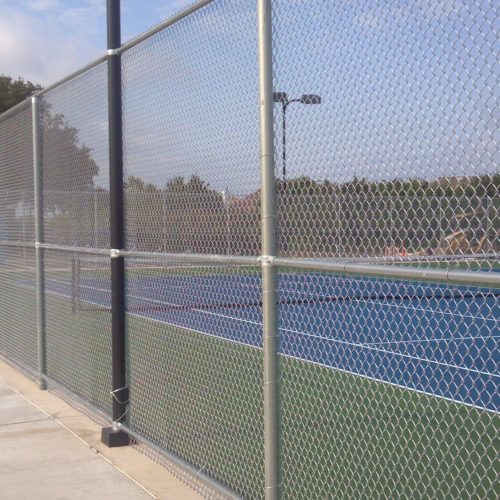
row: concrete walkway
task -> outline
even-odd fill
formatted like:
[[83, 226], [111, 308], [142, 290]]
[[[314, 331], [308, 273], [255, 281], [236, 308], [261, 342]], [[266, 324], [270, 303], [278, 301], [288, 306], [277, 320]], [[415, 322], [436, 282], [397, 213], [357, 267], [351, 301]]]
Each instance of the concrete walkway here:
[[79, 413], [62, 400], [46, 391], [39, 391], [36, 385], [11, 367], [0, 361], [0, 496], [1, 500], [36, 499], [46, 499], [139, 500], [155, 498], [176, 499], [199, 499], [200, 497], [161, 466], [129, 447], [109, 449], [99, 443], [100, 427], [87, 417]]

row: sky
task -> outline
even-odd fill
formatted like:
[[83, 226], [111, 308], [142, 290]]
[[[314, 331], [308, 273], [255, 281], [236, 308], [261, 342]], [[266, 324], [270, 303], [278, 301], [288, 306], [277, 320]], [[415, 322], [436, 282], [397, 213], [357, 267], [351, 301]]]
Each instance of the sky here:
[[[94, 59], [104, 54], [106, 47], [106, 0], [0, 0], [0, 72], [15, 78], [20, 76], [27, 80], [46, 86], [58, 80]], [[122, 40], [126, 41], [165, 19], [190, 4], [192, 0], [122, 0]]]
[[[273, 66], [275, 91], [287, 92], [291, 99], [309, 93], [321, 95], [321, 105], [292, 104], [287, 111], [287, 178], [307, 176], [318, 181], [347, 182], [356, 177], [378, 180], [495, 174], [500, 163], [499, 50], [498, 39], [500, 2], [492, 0], [273, 0]], [[217, 0], [122, 54], [125, 173], [163, 187], [173, 177], [198, 175], [215, 188], [245, 195], [259, 188], [259, 117], [256, 0]], [[0, 0], [0, 71], [47, 85], [105, 52], [105, 0]], [[100, 168], [99, 185], [107, 184], [106, 105], [106, 68], [105, 63], [44, 96], [54, 113], [61, 113], [79, 132], [79, 141], [89, 147]], [[190, 0], [122, 0], [122, 37], [124, 42], [189, 4]], [[281, 170], [281, 108], [275, 105], [276, 169]]]

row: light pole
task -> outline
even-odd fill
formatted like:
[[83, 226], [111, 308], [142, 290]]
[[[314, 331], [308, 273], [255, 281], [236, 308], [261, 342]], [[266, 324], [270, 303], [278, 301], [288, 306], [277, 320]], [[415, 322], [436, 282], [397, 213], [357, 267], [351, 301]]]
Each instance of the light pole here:
[[221, 191], [222, 197], [225, 214], [226, 223], [227, 249], [227, 255], [230, 255], [231, 250], [230, 219], [229, 204], [229, 200], [230, 194], [227, 188]]
[[317, 104], [321, 104], [321, 98], [319, 95], [311, 94], [304, 94], [299, 98], [289, 99], [287, 93], [283, 92], [273, 92], [273, 101], [276, 103], [281, 103], [282, 107], [282, 167], [283, 181], [286, 181], [286, 111], [289, 104], [297, 102], [308, 105]]

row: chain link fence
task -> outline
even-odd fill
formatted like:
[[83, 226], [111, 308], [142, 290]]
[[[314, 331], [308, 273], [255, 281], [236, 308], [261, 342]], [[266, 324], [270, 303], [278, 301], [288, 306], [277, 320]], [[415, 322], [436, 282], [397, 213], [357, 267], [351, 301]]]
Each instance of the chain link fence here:
[[[499, 234], [498, 105], [491, 88], [498, 75], [495, 21], [500, 13], [493, 2], [413, 2], [406, 4], [319, 1], [295, 3], [279, 0], [273, 2], [276, 164], [281, 255], [302, 258], [338, 258], [366, 264], [449, 270], [498, 271]], [[285, 300], [292, 292], [302, 303], [280, 306], [282, 465], [283, 496], [289, 498], [446, 498], [493, 497], [498, 401], [498, 292], [482, 288], [453, 286], [398, 279], [307, 273], [298, 267], [280, 269], [280, 293]], [[320, 104], [310, 99], [307, 94], [320, 96]]]
[[34, 328], [36, 312], [36, 301], [34, 285], [35, 271], [34, 246], [35, 237], [34, 222], [33, 152], [31, 110], [29, 104], [24, 104], [6, 120], [0, 120], [0, 242], [0, 274], [1, 278], [0, 289], [0, 353], [20, 365], [29, 373], [35, 373], [37, 369], [37, 336]]
[[[254, 206], [247, 209], [245, 197], [232, 196], [229, 189], [259, 189], [257, 99], [256, 6], [243, 2], [215, 2], [125, 52], [122, 57], [123, 89], [125, 211], [127, 246], [129, 250], [186, 254], [258, 255], [259, 251], [259, 215]], [[139, 263], [126, 259], [127, 330], [130, 392], [135, 395], [129, 407], [131, 428], [198, 467], [240, 495], [258, 497], [263, 490], [262, 357], [258, 307], [232, 312], [224, 307], [225, 303], [241, 303], [258, 298], [258, 269], [226, 265], [216, 266], [201, 262], [189, 266], [177, 261], [147, 259]], [[144, 91], [148, 80], [158, 83]]]
[[[43, 248], [44, 276], [44, 330], [46, 349], [46, 373], [49, 378], [83, 400], [110, 415], [111, 402], [109, 394], [111, 389], [111, 321], [109, 292], [105, 298], [99, 288], [111, 289], [109, 258], [92, 255], [94, 271], [99, 276], [93, 281], [85, 276], [80, 280], [80, 262], [90, 256], [77, 250], [91, 248], [109, 249], [109, 188], [107, 122], [107, 77], [106, 64], [100, 64], [69, 81], [41, 95], [40, 120], [41, 179], [43, 204], [43, 242], [56, 248]], [[95, 309], [79, 307], [82, 301], [97, 304], [100, 299], [103, 303], [101, 307]]]
[[[119, 421], [137, 445], [197, 487], [206, 497], [281, 498], [494, 498], [497, 489], [500, 226], [498, 104], [498, 6], [491, 1], [386, 3], [374, 2], [204, 0], [120, 48], [122, 86], [124, 248], [112, 249], [110, 224], [113, 208], [108, 137], [108, 75], [105, 57], [0, 116], [0, 355], [107, 420]], [[118, 420], [111, 403], [126, 393], [112, 384], [112, 329], [116, 316], [111, 259], [125, 259], [125, 368], [128, 393]], [[266, 44], [266, 29], [272, 27], [272, 47]], [[273, 74], [272, 90], [266, 81], [267, 69]]]

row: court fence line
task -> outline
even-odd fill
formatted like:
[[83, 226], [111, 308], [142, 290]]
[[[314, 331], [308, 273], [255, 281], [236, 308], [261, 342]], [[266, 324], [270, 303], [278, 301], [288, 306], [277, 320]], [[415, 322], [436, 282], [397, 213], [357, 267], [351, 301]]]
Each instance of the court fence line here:
[[[494, 162], [499, 150], [490, 107], [494, 96], [487, 69], [494, 54], [495, 24], [484, 22], [500, 12], [483, 1], [448, 11], [421, 1], [395, 14], [382, 6], [371, 10], [319, 0], [292, 6], [285, 0], [245, 2], [201, 0], [128, 42], [119, 41], [119, 0], [108, 0], [108, 52], [0, 115], [0, 357], [30, 373], [41, 389], [62, 391], [103, 423], [103, 440], [110, 446], [140, 443], [181, 470], [211, 498], [293, 498], [493, 495], [495, 486], [495, 437], [499, 407], [497, 370], [500, 273], [500, 172]], [[423, 57], [411, 69], [396, 55], [411, 47], [431, 58], [425, 76], [412, 72], [427, 65]], [[384, 70], [362, 56], [374, 48], [386, 56], [390, 72]], [[448, 55], [454, 78], [446, 78], [449, 63], [419, 37], [431, 37]], [[452, 17], [472, 28], [465, 43], [447, 21]], [[456, 71], [453, 57], [466, 58], [476, 73]], [[361, 178], [356, 163], [376, 170], [373, 180]], [[291, 103], [307, 107], [307, 112], [285, 115]], [[433, 283], [445, 290], [439, 296], [424, 285]], [[405, 148], [416, 154], [408, 164]], [[411, 118], [399, 103], [408, 102]]]
[[[460, 285], [472, 285], [484, 287], [500, 288], [500, 273], [489, 273], [478, 271], [469, 271], [411, 268], [398, 266], [389, 261], [390, 265], [365, 264], [350, 260], [344, 261], [272, 257], [266, 256], [236, 256], [204, 254], [177, 254], [161, 252], [150, 252], [123, 250], [119, 251], [85, 247], [77, 247], [42, 243], [38, 244], [17, 242], [0, 241], [0, 246], [26, 248], [38, 248], [78, 254], [85, 254], [101, 256], [110, 256], [110, 254], [118, 254], [124, 257], [132, 257], [160, 261], [183, 261], [187, 263], [204, 263], [260, 266], [264, 260], [266, 266], [327, 272], [342, 274], [390, 278], [401, 280], [412, 280], [426, 282], [443, 282]], [[471, 254], [463, 258], [475, 258]], [[399, 260], [395, 263], [405, 262], [405, 260]], [[487, 257], [495, 256], [492, 254]]]

